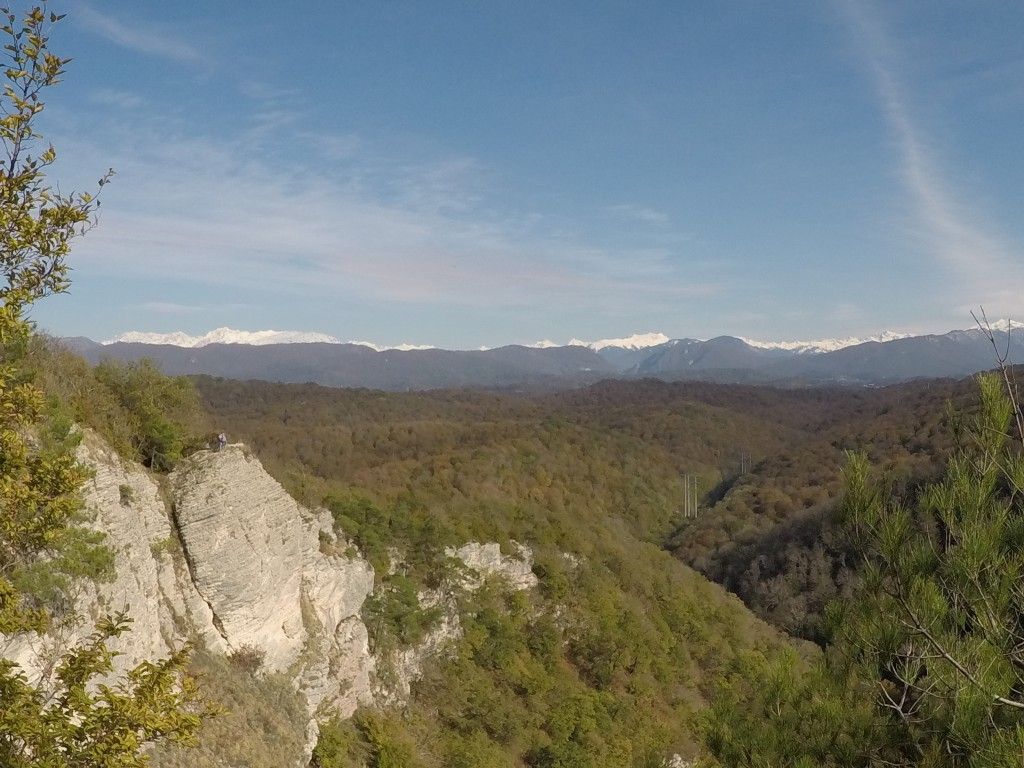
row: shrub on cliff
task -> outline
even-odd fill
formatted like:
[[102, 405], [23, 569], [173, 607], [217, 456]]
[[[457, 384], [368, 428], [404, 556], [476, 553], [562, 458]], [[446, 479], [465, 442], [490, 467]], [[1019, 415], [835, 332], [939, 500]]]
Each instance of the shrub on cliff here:
[[171, 377], [164, 374], [148, 359], [136, 362], [121, 363], [114, 361], [104, 361], [95, 368], [96, 379], [108, 388], [127, 414], [134, 454], [146, 465], [158, 471], [166, 471], [172, 468], [189, 449], [199, 447], [202, 441], [198, 436], [202, 419], [197, 393], [190, 380], [183, 377]]
[[47, 414], [51, 421], [80, 424], [96, 430], [122, 456], [132, 458], [158, 471], [168, 471], [186, 453], [202, 446], [205, 420], [194, 385], [189, 378], [166, 376], [149, 361], [124, 364], [108, 360], [93, 368], [82, 358], [66, 349], [56, 340], [35, 335], [30, 342], [24, 364], [46, 397]]

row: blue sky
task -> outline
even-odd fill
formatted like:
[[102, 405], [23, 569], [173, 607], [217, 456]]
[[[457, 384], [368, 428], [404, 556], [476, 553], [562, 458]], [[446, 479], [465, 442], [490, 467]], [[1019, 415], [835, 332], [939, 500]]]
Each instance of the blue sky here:
[[595, 338], [658, 330], [673, 336], [743, 335], [767, 340], [965, 328], [970, 308], [983, 303], [993, 316], [1024, 316], [1024, 156], [1019, 149], [1024, 107], [1024, 10], [1018, 2], [566, 2], [363, 3], [107, 2], [69, 3], [69, 16], [53, 31], [53, 50], [75, 58], [64, 84], [51, 92], [43, 128], [62, 156], [55, 175], [63, 188], [84, 187], [111, 165], [118, 175], [104, 192], [101, 222], [73, 249], [73, 293], [43, 301], [34, 314], [40, 326], [58, 334], [105, 338], [126, 330], [201, 332], [219, 326], [323, 331], [344, 338], [468, 347], [547, 339]]

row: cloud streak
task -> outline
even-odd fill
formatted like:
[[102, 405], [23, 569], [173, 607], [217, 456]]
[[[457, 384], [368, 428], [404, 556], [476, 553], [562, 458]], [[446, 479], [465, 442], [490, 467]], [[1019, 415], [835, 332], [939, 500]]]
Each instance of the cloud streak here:
[[206, 57], [195, 47], [187, 42], [174, 38], [164, 30], [138, 24], [127, 24], [119, 19], [101, 12], [86, 4], [76, 5], [73, 18], [87, 29], [105, 39], [122, 47], [138, 52], [187, 64], [200, 64], [206, 62]]
[[926, 135], [915, 119], [909, 98], [899, 76], [900, 66], [898, 53], [879, 16], [868, 0], [839, 0], [838, 4], [870, 74], [885, 118], [898, 150], [902, 181], [913, 202], [916, 221], [915, 232], [932, 254], [965, 281], [957, 285], [957, 291], [971, 290], [971, 301], [1011, 302], [1007, 308], [1021, 308], [1017, 293], [1002, 290], [1005, 281], [1024, 278], [1021, 267], [1010, 257], [1014, 247], [978, 224], [979, 215], [965, 206], [939, 167]]

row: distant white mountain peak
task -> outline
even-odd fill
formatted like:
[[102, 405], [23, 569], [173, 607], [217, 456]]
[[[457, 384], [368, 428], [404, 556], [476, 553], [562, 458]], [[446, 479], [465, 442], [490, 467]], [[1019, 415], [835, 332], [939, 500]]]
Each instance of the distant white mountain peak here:
[[343, 342], [337, 337], [325, 333], [310, 331], [285, 331], [271, 330], [247, 331], [221, 327], [201, 335], [191, 335], [184, 332], [156, 333], [132, 331], [124, 333], [100, 343], [107, 345], [118, 343], [133, 343], [197, 348], [213, 344], [231, 344], [256, 345], [318, 343], [338, 344], [347, 343], [367, 347], [379, 352], [391, 350], [404, 351], [435, 349], [433, 345], [420, 345], [405, 343], [393, 345], [384, 345], [366, 341], [354, 341]]
[[660, 332], [650, 332], [652, 333], [634, 334], [628, 337], [604, 339], [588, 342], [574, 338], [568, 342], [568, 346], [580, 346], [587, 347], [595, 351], [599, 351], [607, 347], [615, 347], [624, 349], [635, 350], [656, 346], [667, 343], [673, 339]]
[[368, 347], [378, 352], [388, 351], [392, 350], [397, 351], [417, 351], [437, 349], [434, 345], [419, 345], [407, 343], [403, 343], [391, 346], [385, 345], [381, 345], [367, 341], [350, 341], [347, 343]]
[[175, 346], [192, 348], [206, 346], [212, 344], [232, 344], [261, 345], [291, 343], [341, 343], [338, 338], [319, 332], [265, 330], [255, 331], [238, 330], [226, 327], [221, 327], [201, 335], [190, 335], [184, 332], [158, 333], [131, 331], [102, 342], [106, 345], [117, 343], [134, 343]]
[[852, 337], [797, 341], [763, 341], [740, 337], [748, 345], [764, 349], [776, 349], [804, 353], [814, 353], [829, 352], [869, 342], [878, 342], [882, 343], [911, 337], [913, 334], [888, 331], [883, 331], [877, 334], [866, 337]]

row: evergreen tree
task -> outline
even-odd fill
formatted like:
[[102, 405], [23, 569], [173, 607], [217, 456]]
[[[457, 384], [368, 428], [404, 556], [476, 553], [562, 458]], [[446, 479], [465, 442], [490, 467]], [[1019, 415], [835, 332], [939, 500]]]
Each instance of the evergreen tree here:
[[[867, 457], [851, 454], [846, 473], [848, 487], [842, 514], [860, 558], [860, 584], [851, 600], [832, 605], [833, 638], [824, 659], [799, 672], [767, 664], [736, 681], [704, 721], [708, 748], [725, 766], [914, 765], [932, 768], [973, 768], [1024, 765], [1024, 464], [1020, 434], [1013, 429], [1019, 411], [1012, 392], [998, 376], [979, 376], [981, 407], [975, 418], [956, 417], [957, 446], [941, 479], [920, 490], [912, 503], [899, 499], [872, 481]], [[816, 738], [801, 736], [801, 723], [814, 722]]]

